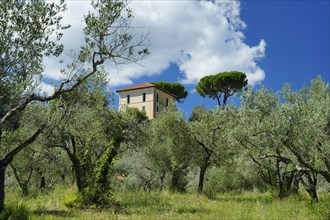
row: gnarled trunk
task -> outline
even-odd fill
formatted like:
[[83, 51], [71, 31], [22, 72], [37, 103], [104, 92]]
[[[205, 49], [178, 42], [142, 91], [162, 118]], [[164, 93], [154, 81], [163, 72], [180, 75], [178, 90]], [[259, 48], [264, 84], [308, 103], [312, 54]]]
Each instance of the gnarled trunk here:
[[200, 171], [198, 187], [198, 193], [201, 194], [202, 194], [203, 190], [204, 180], [206, 171], [210, 164], [209, 162], [213, 151], [208, 148], [205, 144], [199, 141], [196, 142], [202, 147], [204, 151], [204, 155], [202, 163], [200, 166]]
[[80, 164], [80, 162], [78, 158], [76, 158], [76, 156], [72, 154], [69, 154], [69, 157], [72, 163], [75, 176], [76, 180], [77, 187], [79, 192], [82, 192], [84, 188], [83, 184], [82, 175]]
[[160, 191], [163, 191], [164, 183], [164, 181], [166, 173], [164, 172], [160, 177]]
[[198, 193], [201, 194], [202, 194], [203, 190], [205, 175], [206, 171], [209, 166], [209, 162], [211, 154], [207, 153], [205, 158], [204, 159], [203, 163], [200, 167], [199, 181], [198, 186]]
[[317, 181], [317, 177], [315, 173], [312, 173], [312, 176], [309, 172], [304, 173], [304, 174], [301, 179], [301, 183], [302, 183], [305, 189], [309, 194], [314, 202], [318, 202], [317, 192], [316, 189]]
[[5, 191], [5, 170], [6, 168], [18, 153], [34, 142], [37, 137], [43, 132], [47, 125], [43, 124], [32, 136], [22, 143], [15, 148], [11, 151], [1, 160], [0, 161], [0, 212], [2, 212], [4, 207]]
[[46, 181], [44, 173], [40, 170], [38, 172], [40, 179], [39, 185], [39, 189], [41, 190], [45, 189], [46, 185]]
[[15, 166], [14, 166], [12, 162], [10, 165], [13, 171], [15, 177], [22, 191], [23, 196], [27, 196], [29, 194], [29, 190], [28, 192], [30, 180], [34, 170], [30, 164], [29, 171], [29, 173], [26, 179], [25, 180], [20, 177]]
[[198, 188], [198, 193], [201, 194], [202, 194], [203, 191], [204, 179], [207, 167], [208, 166], [201, 166], [200, 169], [199, 179]]
[[4, 207], [5, 191], [5, 172], [6, 166], [0, 163], [0, 213], [2, 212]]

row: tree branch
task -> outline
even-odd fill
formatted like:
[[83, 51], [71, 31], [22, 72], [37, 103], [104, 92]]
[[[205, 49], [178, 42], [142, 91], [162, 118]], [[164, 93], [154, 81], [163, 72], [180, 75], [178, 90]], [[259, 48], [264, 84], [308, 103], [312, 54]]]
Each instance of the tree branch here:
[[36, 140], [36, 139], [46, 128], [47, 127], [46, 124], [43, 124], [33, 135], [24, 142], [22, 143], [6, 155], [4, 159], [0, 160], [0, 163], [6, 166], [11, 163], [11, 162], [16, 154], [18, 153], [30, 144]]
[[[4, 123], [9, 119], [19, 110], [24, 110], [29, 103], [33, 101], [35, 101], [44, 102], [53, 100], [57, 98], [61, 95], [72, 91], [76, 88], [95, 73], [97, 70], [96, 66], [90, 73], [81, 78], [78, 78], [77, 82], [69, 88], [65, 89], [63, 89], [64, 85], [65, 85], [72, 81], [73, 80], [66, 80], [61, 83], [58, 90], [56, 91], [50, 96], [43, 97], [35, 94], [29, 95], [31, 96], [15, 107], [11, 109], [2, 117], [0, 121], [0, 126]], [[98, 65], [102, 64], [100, 63], [101, 64], [96, 64]]]

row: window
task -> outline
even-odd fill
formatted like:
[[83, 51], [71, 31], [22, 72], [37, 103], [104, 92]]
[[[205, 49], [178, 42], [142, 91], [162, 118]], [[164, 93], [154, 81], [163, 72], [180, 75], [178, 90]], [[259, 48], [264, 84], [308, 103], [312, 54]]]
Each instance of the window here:
[[156, 108], [156, 112], [160, 111], [159, 110], [158, 105]]
[[130, 95], [127, 95], [127, 104], [131, 103], [130, 102]]
[[145, 111], [145, 106], [142, 106], [142, 111], [146, 112]]
[[159, 94], [157, 92], [156, 97], [156, 102], [160, 101], [159, 100]]
[[169, 102], [168, 98], [166, 98], [166, 106], [168, 106]]
[[142, 102], [145, 102], [146, 100], [146, 93], [143, 93], [142, 96]]

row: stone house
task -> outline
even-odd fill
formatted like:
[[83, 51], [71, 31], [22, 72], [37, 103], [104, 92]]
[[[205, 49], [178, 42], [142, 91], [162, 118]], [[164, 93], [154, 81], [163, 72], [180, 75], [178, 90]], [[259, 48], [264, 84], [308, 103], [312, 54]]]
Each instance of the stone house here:
[[156, 117], [161, 111], [164, 111], [169, 104], [171, 100], [174, 101], [176, 97], [175, 95], [169, 92], [157, 87], [150, 83], [147, 82], [140, 84], [118, 90], [116, 91], [119, 95], [119, 111], [127, 107], [135, 107], [140, 110], [145, 111], [149, 119]]

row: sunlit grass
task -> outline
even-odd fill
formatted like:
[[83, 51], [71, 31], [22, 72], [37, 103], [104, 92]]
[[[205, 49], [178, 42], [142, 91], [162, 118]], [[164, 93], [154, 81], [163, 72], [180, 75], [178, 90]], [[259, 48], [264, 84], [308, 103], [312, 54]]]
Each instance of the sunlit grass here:
[[215, 196], [215, 200], [211, 200], [204, 196], [200, 196], [196, 194], [186, 194], [172, 193], [167, 191], [161, 192], [118, 192], [114, 193], [114, 199], [118, 205], [115, 207], [101, 210], [92, 208], [86, 210], [82, 210], [74, 208], [69, 208], [65, 205], [73, 201], [77, 198], [77, 191], [73, 188], [60, 187], [51, 192], [44, 192], [37, 196], [21, 197], [19, 193], [11, 192], [7, 194], [6, 205], [15, 204], [22, 204], [20, 209], [24, 211], [27, 209], [31, 219], [330, 219], [330, 195], [326, 194], [320, 195], [320, 202], [317, 204], [312, 204], [307, 195], [303, 195], [280, 200], [276, 198], [270, 193], [265, 193], [247, 192], [240, 194], [223, 194]]

